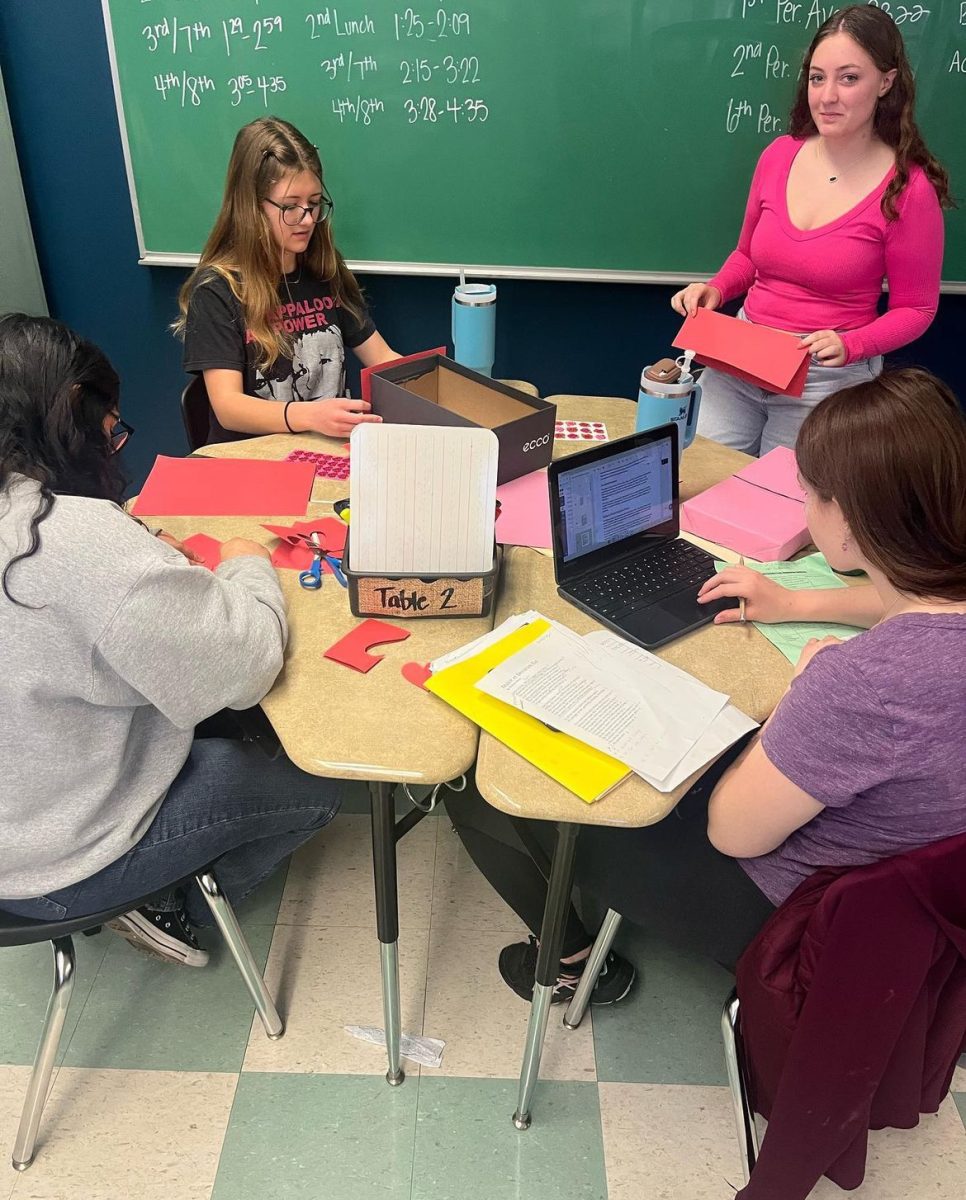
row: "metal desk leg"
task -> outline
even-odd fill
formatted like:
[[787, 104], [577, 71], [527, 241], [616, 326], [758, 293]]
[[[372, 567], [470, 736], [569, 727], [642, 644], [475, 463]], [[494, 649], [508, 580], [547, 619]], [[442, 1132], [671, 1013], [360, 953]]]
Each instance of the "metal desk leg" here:
[[542, 923], [534, 989], [520, 1078], [517, 1108], [512, 1121], [518, 1130], [527, 1130], [531, 1122], [530, 1106], [537, 1078], [554, 987], [557, 979], [568, 905], [571, 901], [575, 868], [575, 854], [579, 825], [560, 822], [551, 869], [546, 906]]
[[398, 958], [398, 905], [396, 863], [396, 833], [392, 783], [370, 782], [374, 873], [378, 937], [380, 944], [384, 1019], [388, 1065], [386, 1080], [392, 1086], [399, 1086], [405, 1078], [400, 1062], [401, 1015]]
[[621, 915], [612, 909], [608, 909], [589, 956], [572, 1000], [563, 1019], [563, 1025], [570, 1029], [575, 1029], [580, 1025], [603, 966], [621, 924]]

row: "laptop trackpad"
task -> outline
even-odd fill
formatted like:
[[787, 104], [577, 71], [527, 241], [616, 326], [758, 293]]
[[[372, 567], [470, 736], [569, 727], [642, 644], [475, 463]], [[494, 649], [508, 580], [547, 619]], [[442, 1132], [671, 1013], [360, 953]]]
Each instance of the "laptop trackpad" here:
[[621, 625], [633, 637], [648, 647], [657, 647], [688, 631], [710, 622], [716, 613], [727, 607], [733, 606], [733, 601], [717, 602], [706, 605], [697, 604], [695, 592], [685, 592], [667, 597], [621, 619]]

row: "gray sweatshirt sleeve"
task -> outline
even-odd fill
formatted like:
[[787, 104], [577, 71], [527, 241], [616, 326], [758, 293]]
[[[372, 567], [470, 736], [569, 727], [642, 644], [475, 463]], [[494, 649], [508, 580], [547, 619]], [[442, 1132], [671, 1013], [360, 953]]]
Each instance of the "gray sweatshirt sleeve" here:
[[270, 689], [282, 667], [287, 631], [284, 599], [272, 564], [257, 556], [241, 556], [220, 565], [215, 574], [201, 567], [160, 559], [152, 563], [129, 590], [94, 649], [95, 666], [105, 665], [180, 728], [188, 729], [224, 707], [243, 709], [258, 703]]

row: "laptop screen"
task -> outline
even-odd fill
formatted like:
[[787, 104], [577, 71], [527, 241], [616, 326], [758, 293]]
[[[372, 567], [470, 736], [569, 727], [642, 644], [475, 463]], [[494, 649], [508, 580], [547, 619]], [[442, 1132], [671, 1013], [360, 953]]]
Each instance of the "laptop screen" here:
[[560, 531], [563, 563], [569, 562], [612, 544], [667, 524], [674, 516], [674, 494], [671, 437], [664, 437], [654, 441], [636, 445], [612, 455], [560, 470], [558, 478]]

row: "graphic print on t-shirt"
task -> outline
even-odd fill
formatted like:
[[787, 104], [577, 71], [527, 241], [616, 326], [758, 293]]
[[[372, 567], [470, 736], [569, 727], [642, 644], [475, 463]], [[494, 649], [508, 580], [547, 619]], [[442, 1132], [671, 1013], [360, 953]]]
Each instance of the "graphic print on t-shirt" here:
[[291, 360], [281, 356], [265, 372], [256, 367], [254, 381], [254, 394], [259, 397], [281, 401], [300, 401], [334, 397], [343, 394], [344, 350], [342, 333], [337, 325], [324, 329], [294, 335], [293, 356]]

